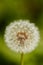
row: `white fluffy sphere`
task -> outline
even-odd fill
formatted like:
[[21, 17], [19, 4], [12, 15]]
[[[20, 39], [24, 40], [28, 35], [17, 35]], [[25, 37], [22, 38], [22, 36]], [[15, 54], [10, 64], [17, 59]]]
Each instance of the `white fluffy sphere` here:
[[4, 38], [6, 43], [8, 47], [14, 51], [22, 53], [23, 52], [24, 53], [33, 51], [38, 44], [38, 42], [40, 38], [39, 32], [38, 28], [33, 24], [35, 23], [31, 23], [27, 20], [17, 20], [19, 21], [15, 21], [9, 24], [6, 28]]

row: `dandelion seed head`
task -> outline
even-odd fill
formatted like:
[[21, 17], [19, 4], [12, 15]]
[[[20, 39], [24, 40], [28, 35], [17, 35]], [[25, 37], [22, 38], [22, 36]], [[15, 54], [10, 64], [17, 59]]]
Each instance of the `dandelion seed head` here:
[[33, 51], [37, 46], [40, 38], [39, 31], [37, 27], [36, 27], [34, 23], [31, 23], [27, 20], [17, 20], [19, 21], [15, 21], [9, 24], [6, 28], [4, 38], [6, 43], [8, 47], [14, 51], [22, 53], [23, 52], [24, 53]]

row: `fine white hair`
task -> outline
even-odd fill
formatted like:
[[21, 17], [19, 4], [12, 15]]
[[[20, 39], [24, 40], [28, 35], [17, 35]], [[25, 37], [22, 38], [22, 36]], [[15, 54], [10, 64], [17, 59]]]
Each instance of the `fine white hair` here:
[[[25, 53], [33, 51], [37, 46], [40, 38], [39, 31], [37, 27], [36, 27], [34, 23], [30, 23], [29, 20], [17, 20], [19, 21], [15, 21], [9, 24], [6, 28], [4, 36], [5, 41], [8, 47], [14, 51], [22, 53], [22, 52]], [[28, 37], [25, 41], [24, 39], [24, 43], [23, 46], [17, 38], [17, 33], [19, 32], [25, 32]], [[21, 36], [22, 36], [22, 35], [21, 34]]]

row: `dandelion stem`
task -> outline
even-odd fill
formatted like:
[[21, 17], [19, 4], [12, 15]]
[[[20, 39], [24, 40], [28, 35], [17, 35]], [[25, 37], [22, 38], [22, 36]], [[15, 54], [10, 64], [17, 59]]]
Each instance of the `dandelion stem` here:
[[21, 54], [21, 65], [23, 65], [23, 58], [24, 54], [22, 52]]

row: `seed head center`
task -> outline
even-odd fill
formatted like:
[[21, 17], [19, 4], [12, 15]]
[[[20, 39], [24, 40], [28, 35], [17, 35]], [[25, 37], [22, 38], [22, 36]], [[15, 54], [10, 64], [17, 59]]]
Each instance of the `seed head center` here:
[[21, 42], [19, 43], [24, 44], [24, 42], [28, 37], [26, 33], [27, 32], [18, 32], [17, 35], [17, 39]]

